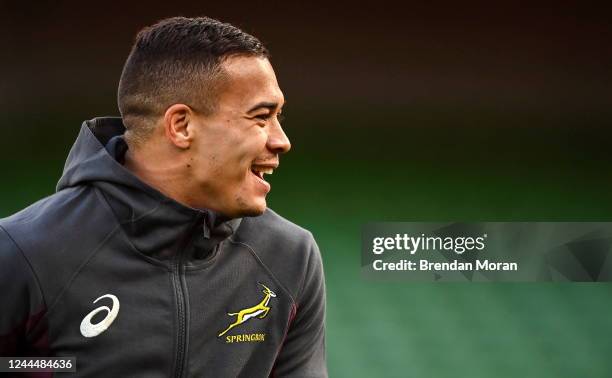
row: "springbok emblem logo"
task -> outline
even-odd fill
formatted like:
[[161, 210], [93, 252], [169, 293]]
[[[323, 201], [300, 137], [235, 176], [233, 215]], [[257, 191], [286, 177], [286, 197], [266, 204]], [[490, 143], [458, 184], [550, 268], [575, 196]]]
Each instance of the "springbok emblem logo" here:
[[265, 318], [270, 310], [269, 303], [271, 298], [276, 296], [276, 294], [263, 284], [259, 283], [264, 289], [261, 291], [265, 294], [263, 299], [259, 303], [254, 306], [244, 309], [234, 313], [228, 313], [229, 316], [236, 316], [236, 320], [231, 324], [223, 331], [218, 335], [218, 338], [222, 336], [230, 330], [235, 327], [246, 322], [246, 321], [255, 317], [261, 319]]

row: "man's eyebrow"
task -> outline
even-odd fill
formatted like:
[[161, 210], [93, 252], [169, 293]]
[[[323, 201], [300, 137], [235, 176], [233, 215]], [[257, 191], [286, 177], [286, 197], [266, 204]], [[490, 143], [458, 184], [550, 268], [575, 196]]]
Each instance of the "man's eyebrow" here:
[[257, 104], [247, 111], [247, 113], [250, 113], [261, 108], [266, 108], [270, 110], [273, 110], [277, 108], [278, 107], [278, 103], [272, 102], [268, 102], [264, 101]]

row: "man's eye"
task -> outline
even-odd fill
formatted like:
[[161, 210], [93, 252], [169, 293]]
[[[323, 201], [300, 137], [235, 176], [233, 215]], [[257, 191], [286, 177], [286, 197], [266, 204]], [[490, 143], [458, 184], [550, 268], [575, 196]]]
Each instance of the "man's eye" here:
[[[264, 121], [268, 121], [274, 115], [271, 113], [267, 113], [269, 114], [264, 114], [255, 116], [254, 118], [258, 120]], [[285, 118], [283, 114], [278, 113], [276, 116], [279, 123], [281, 123]]]
[[270, 118], [270, 114], [261, 114], [263, 115], [259, 115], [255, 116], [255, 118], [261, 120], [266, 121]]

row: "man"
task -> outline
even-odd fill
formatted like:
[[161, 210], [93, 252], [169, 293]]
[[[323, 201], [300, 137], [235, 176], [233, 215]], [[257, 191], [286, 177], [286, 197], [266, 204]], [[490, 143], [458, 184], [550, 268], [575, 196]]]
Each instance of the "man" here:
[[312, 235], [266, 208], [266, 196], [271, 187], [264, 178], [279, 166], [279, 156], [291, 148], [279, 122], [284, 100], [264, 46], [257, 39], [228, 24], [207, 18], [170, 18], [140, 31], [126, 63], [119, 83], [118, 102], [122, 118], [98, 118], [85, 122], [69, 155], [55, 194], [0, 222], [0, 284], [2, 307], [0, 318], [0, 347], [2, 356], [76, 356], [76, 376], [201, 377], [326, 376], [324, 341], [325, 288], [320, 254]]

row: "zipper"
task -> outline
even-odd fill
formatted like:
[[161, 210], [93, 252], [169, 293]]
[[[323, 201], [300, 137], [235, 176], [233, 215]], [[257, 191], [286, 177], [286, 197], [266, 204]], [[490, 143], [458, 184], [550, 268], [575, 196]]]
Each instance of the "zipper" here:
[[189, 319], [188, 296], [185, 279], [184, 250], [189, 246], [197, 226], [201, 218], [199, 215], [189, 229], [184, 241], [183, 240], [173, 263], [172, 272], [174, 289], [177, 307], [178, 322], [177, 339], [175, 359], [175, 377], [179, 378], [183, 378], [188, 349]]
[[185, 359], [187, 343], [187, 316], [185, 300], [186, 300], [184, 291], [182, 286], [181, 273], [181, 260], [180, 255], [175, 260], [173, 271], [173, 280], [177, 305], [178, 319], [177, 342], [177, 346], [175, 360], [175, 376], [179, 378], [183, 376], [184, 363]]

